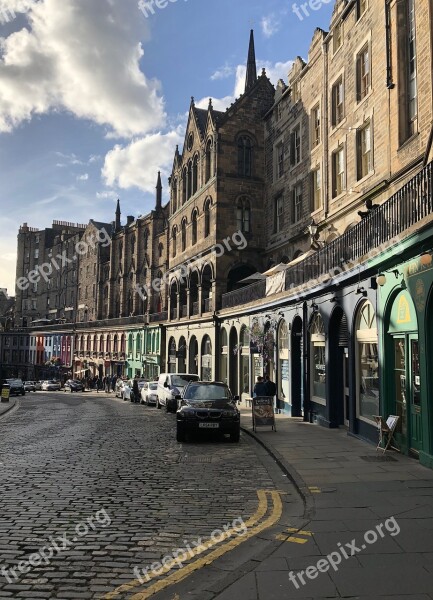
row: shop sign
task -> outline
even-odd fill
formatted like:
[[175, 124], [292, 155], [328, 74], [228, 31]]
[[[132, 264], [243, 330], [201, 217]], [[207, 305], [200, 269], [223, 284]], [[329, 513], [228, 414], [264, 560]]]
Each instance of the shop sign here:
[[253, 429], [255, 432], [258, 426], [271, 426], [274, 431], [276, 431], [275, 419], [273, 401], [273, 397], [259, 396], [252, 399], [252, 405]]

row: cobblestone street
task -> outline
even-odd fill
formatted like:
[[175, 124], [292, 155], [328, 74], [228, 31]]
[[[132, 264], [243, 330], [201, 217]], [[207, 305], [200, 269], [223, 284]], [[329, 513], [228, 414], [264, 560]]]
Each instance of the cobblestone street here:
[[[0, 581], [0, 597], [73, 599], [101, 597], [135, 578], [133, 568], [149, 565], [189, 542], [208, 535], [238, 517], [247, 518], [257, 510], [257, 490], [276, 488], [253, 443], [244, 433], [239, 445], [224, 441], [200, 441], [190, 444], [178, 444], [175, 439], [174, 415], [102, 395], [90, 394], [36, 393], [19, 400], [19, 407], [0, 419], [2, 504], [0, 527], [0, 567], [3, 571]], [[56, 552], [48, 563], [30, 566], [27, 573], [18, 572], [17, 565], [61, 537], [69, 540], [68, 547]], [[93, 528], [86, 520], [93, 517]], [[10, 569], [15, 567], [16, 579]]]

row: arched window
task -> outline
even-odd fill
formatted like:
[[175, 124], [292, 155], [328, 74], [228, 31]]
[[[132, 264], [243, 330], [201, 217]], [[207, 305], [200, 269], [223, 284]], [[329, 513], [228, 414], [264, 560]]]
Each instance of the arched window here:
[[177, 179], [174, 179], [172, 185], [172, 214], [174, 214], [177, 210], [177, 196], [178, 192], [177, 183]]
[[212, 140], [207, 141], [206, 152], [206, 159], [205, 170], [206, 168], [205, 177], [205, 182], [207, 183], [210, 179], [212, 175]]
[[176, 257], [177, 249], [177, 228], [178, 227], [174, 226], [172, 232], [172, 256], [175, 257]]
[[117, 333], [114, 337], [113, 344], [113, 352], [116, 353], [118, 352], [118, 338]]
[[144, 249], [146, 250], [148, 249], [149, 231], [147, 228], [144, 231]]
[[181, 229], [181, 245], [182, 251], [183, 253], [186, 249], [186, 243], [187, 227], [187, 223], [186, 219], [184, 219], [182, 220]]
[[135, 250], [135, 234], [136, 233], [132, 234], [131, 239], [130, 237], [131, 254], [134, 254]]
[[109, 353], [111, 352], [111, 337], [108, 333], [106, 343], [106, 352]]
[[104, 352], [104, 337], [102, 334], [99, 339], [99, 351], [100, 353]]
[[140, 333], [138, 333], [136, 339], [136, 356], [139, 356], [141, 352], [141, 337]]
[[195, 155], [193, 163], [193, 187], [192, 192], [193, 196], [197, 191], [198, 187], [198, 155]]
[[247, 136], [241, 136], [238, 140], [238, 175], [242, 177], [250, 177], [252, 174], [252, 144], [251, 139]]
[[159, 243], [158, 248], [159, 258], [162, 258], [163, 256], [163, 244], [161, 243]]
[[236, 214], [237, 226], [238, 230], [244, 233], [251, 233], [251, 208], [250, 203], [248, 199], [243, 197], [238, 200], [237, 205], [237, 210]]
[[197, 223], [198, 217], [197, 212], [195, 209], [192, 215], [192, 245], [195, 245], [197, 242]]
[[204, 237], [208, 237], [210, 234], [210, 220], [211, 222], [210, 213], [211, 203], [210, 199], [207, 199], [204, 206]]
[[182, 183], [182, 206], [187, 200], [187, 190], [188, 174], [186, 166], [183, 170]]
[[191, 160], [190, 160], [188, 164], [188, 178], [187, 180], [188, 184], [187, 195], [187, 199], [189, 199], [192, 195], [193, 191], [193, 164]]
[[131, 333], [128, 337], [128, 354], [132, 354], [133, 350], [133, 336]]
[[310, 345], [311, 367], [311, 396], [313, 401], [326, 406], [326, 372], [325, 349], [325, 329], [323, 320], [320, 314], [316, 313], [313, 317], [310, 326]]

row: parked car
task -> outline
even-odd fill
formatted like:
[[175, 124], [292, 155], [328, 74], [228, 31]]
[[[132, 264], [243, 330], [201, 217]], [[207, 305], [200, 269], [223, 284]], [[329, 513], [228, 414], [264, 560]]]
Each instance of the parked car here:
[[184, 442], [187, 435], [202, 432], [209, 431], [230, 435], [230, 441], [239, 442], [240, 436], [240, 413], [237, 407], [238, 396], [233, 396], [229, 388], [225, 383], [217, 382], [210, 382], [192, 381], [186, 387], [183, 394], [177, 397], [181, 405], [176, 415], [177, 419], [177, 442]]
[[165, 406], [167, 412], [177, 412], [178, 404], [176, 397], [182, 394], [183, 391], [190, 381], [198, 381], [200, 377], [196, 374], [183, 374], [163, 373], [159, 375], [158, 384], [158, 391], [157, 408], [159, 409], [163, 406]]
[[59, 381], [53, 380], [47, 380], [43, 382], [42, 383], [42, 391], [60, 391], [61, 389], [61, 384]]
[[84, 390], [84, 386], [82, 382], [77, 380], [70, 380], [72, 379], [65, 381], [64, 387], [64, 391], [77, 392], [83, 392]]
[[36, 390], [36, 382], [32, 381], [25, 381], [24, 384], [24, 388], [26, 392], [35, 392]]
[[35, 385], [36, 391], [41, 391], [42, 387], [42, 382], [40, 381], [34, 381]]
[[153, 382], [145, 382], [141, 390], [141, 403], [148, 405], [146, 406], [152, 405], [156, 405], [158, 398], [158, 382], [157, 381]]
[[10, 379], [5, 379], [4, 383], [8, 384], [10, 387], [10, 395], [20, 395], [24, 396], [25, 394], [25, 388], [22, 380], [21, 379], [13, 378], [8, 378]]

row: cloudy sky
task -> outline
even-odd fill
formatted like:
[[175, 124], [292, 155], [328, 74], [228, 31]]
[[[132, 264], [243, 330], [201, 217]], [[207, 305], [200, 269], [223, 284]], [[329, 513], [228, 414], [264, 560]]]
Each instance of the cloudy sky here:
[[286, 80], [291, 61], [297, 54], [305, 58], [316, 25], [327, 30], [333, 3], [328, 2], [301, 21], [293, 12], [291, 0], [171, 0], [160, 10], [152, 1], [141, 11], [136, 0], [0, 0], [0, 236], [0, 287], [7, 287], [11, 296], [14, 290], [17, 229], [24, 222], [39, 229], [50, 225], [53, 219], [85, 223], [91, 218], [112, 221], [117, 197], [121, 199], [122, 217], [144, 214], [153, 207], [157, 171], [161, 169], [165, 188], [176, 144], [182, 144], [190, 98], [194, 96], [199, 106], [207, 107], [209, 97], [213, 97], [215, 108], [225, 109], [242, 90], [250, 29], [254, 27], [258, 68], [265, 67], [273, 83], [282, 78]]

